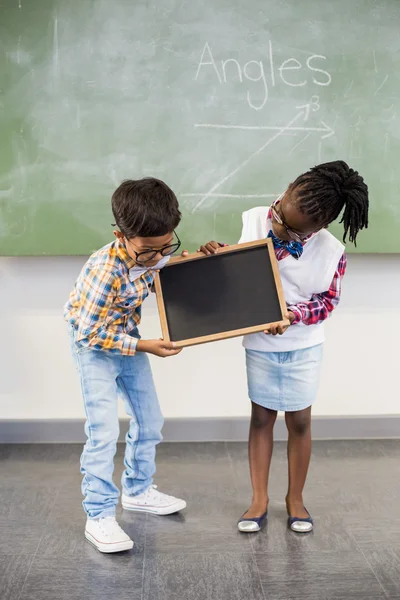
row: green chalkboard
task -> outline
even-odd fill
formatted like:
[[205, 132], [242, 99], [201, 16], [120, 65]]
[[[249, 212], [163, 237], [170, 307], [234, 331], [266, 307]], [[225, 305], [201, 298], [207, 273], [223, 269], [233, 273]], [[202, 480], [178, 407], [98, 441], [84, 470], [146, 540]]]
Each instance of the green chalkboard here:
[[112, 239], [110, 195], [122, 179], [151, 175], [164, 179], [178, 194], [184, 215], [180, 233], [189, 250], [212, 237], [231, 243], [239, 238], [243, 210], [270, 202], [301, 172], [320, 162], [342, 158], [363, 174], [370, 188], [371, 228], [360, 236], [359, 252], [400, 252], [399, 166], [400, 162], [400, 2], [396, 0], [268, 0], [191, 0], [149, 0], [1, 0], [0, 11], [0, 255], [87, 254]]

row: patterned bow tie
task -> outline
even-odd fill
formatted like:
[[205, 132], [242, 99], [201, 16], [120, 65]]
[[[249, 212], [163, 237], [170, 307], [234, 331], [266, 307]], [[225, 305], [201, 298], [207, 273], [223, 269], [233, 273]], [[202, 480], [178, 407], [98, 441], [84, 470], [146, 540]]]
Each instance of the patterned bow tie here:
[[285, 241], [281, 240], [274, 235], [271, 229], [267, 237], [272, 239], [274, 248], [284, 248], [297, 260], [302, 256], [303, 250], [303, 246], [301, 242], [293, 241]]

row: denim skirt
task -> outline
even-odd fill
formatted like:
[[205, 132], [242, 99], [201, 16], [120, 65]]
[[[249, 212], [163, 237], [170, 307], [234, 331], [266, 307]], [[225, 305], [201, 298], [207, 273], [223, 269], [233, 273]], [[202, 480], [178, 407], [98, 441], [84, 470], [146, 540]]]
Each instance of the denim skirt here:
[[289, 412], [302, 410], [312, 405], [316, 396], [319, 383], [323, 352], [323, 343], [309, 348], [285, 352], [265, 352], [246, 350], [246, 362], [249, 398], [254, 403], [272, 410]]

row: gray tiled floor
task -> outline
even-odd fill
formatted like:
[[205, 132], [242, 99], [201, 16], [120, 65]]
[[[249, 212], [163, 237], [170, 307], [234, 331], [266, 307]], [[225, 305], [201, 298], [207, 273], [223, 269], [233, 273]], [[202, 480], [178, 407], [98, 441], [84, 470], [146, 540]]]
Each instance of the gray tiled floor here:
[[[271, 477], [271, 500], [269, 524], [259, 535], [247, 536], [236, 532], [236, 520], [247, 507], [250, 494], [246, 444], [196, 444], [164, 445], [159, 448], [157, 482], [162, 490], [186, 497], [189, 506], [184, 513], [170, 517], [154, 517], [119, 512], [120, 523], [135, 540], [134, 551], [118, 555], [101, 555], [83, 539], [85, 517], [81, 507], [79, 464], [80, 445], [25, 445], [0, 447], [0, 600], [105, 600], [113, 597], [124, 600], [345, 600], [353, 598], [367, 600], [400, 599], [400, 440], [359, 442], [315, 442], [306, 496], [307, 504], [317, 523], [314, 534], [299, 536], [287, 530], [284, 500], [287, 470], [284, 444], [276, 444]], [[121, 445], [116, 460], [116, 481], [121, 475], [123, 449]]]

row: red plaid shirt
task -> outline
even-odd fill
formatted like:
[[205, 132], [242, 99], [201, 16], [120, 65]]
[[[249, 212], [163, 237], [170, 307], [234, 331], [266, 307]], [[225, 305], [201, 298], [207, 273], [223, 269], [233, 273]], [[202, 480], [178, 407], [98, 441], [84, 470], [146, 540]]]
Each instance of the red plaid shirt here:
[[[320, 294], [316, 294], [312, 296], [309, 302], [288, 306], [288, 308], [295, 316], [293, 324], [301, 322], [307, 325], [314, 325], [326, 320], [334, 309], [339, 304], [341, 293], [341, 288], [342, 280], [345, 274], [347, 265], [347, 259], [344, 253], [339, 262], [332, 281], [329, 290]], [[284, 248], [275, 248], [275, 254], [278, 261], [288, 256], [289, 252]], [[304, 246], [311, 236], [303, 241]], [[270, 220], [271, 215], [267, 216]]]
[[[300, 322], [300, 321], [307, 325], [312, 325], [320, 323], [328, 318], [330, 314], [339, 303], [341, 294], [341, 288], [342, 280], [346, 271], [347, 261], [346, 255], [343, 254], [339, 262], [329, 289], [325, 292], [313, 295], [309, 302], [305, 303], [300, 303], [287, 308], [294, 313], [295, 317], [293, 324]], [[278, 260], [283, 259], [282, 255]]]

